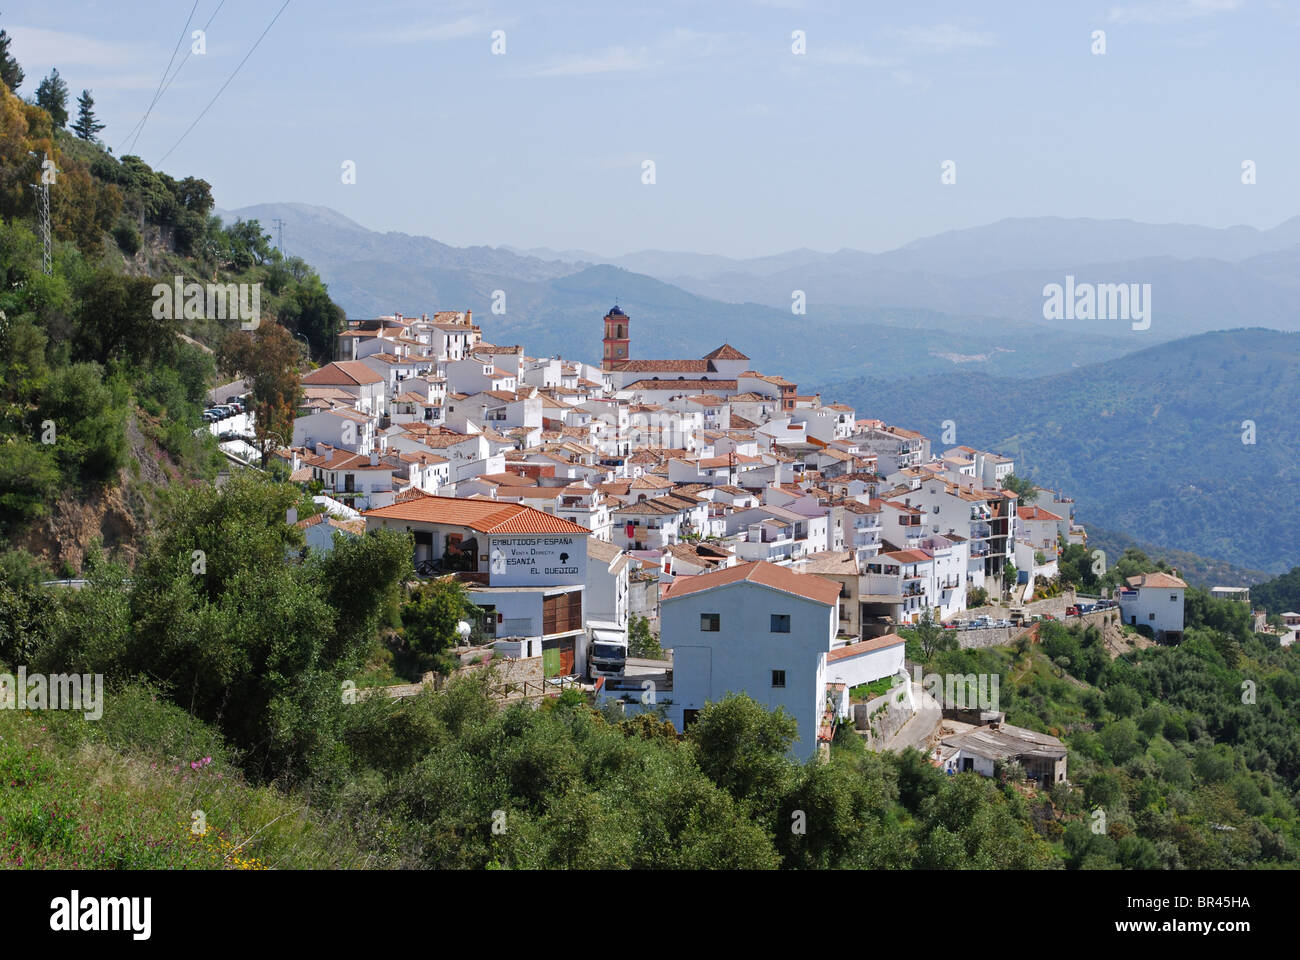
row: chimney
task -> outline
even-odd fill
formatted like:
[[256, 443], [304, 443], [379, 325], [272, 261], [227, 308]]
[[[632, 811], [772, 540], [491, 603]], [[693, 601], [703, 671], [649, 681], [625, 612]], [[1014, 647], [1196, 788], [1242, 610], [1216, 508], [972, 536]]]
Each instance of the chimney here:
[[379, 453], [376, 451], [372, 451], [370, 454], [370, 465], [373, 467], [378, 466], [379, 462]]

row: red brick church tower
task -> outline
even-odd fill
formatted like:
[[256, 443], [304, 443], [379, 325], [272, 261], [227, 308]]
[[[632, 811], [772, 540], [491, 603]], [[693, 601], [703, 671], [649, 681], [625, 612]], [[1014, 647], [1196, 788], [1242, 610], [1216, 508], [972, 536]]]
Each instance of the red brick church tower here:
[[603, 362], [602, 369], [606, 371], [613, 369], [619, 362], [629, 359], [630, 330], [630, 322], [628, 317], [616, 304], [604, 318]]

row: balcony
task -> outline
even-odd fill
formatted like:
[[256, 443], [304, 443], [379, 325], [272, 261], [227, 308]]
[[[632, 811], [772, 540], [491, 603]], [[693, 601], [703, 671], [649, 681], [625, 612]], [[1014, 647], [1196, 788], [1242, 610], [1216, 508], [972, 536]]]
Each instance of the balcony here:
[[860, 580], [862, 592], [873, 595], [900, 596], [903, 588], [901, 578], [895, 575], [867, 573], [861, 576]]

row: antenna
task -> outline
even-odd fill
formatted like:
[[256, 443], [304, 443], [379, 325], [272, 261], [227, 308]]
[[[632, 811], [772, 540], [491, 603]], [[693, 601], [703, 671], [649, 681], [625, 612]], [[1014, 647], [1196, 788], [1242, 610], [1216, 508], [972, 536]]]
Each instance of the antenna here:
[[285, 256], [285, 252], [283, 238], [283, 234], [284, 220], [279, 218], [272, 218], [272, 222], [277, 225], [278, 237], [278, 246], [283, 258]]

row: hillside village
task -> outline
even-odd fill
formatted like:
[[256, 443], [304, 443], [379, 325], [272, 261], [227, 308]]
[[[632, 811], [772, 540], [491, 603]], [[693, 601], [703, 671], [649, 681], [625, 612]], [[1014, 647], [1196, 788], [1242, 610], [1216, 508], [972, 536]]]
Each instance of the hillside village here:
[[[634, 358], [631, 318], [616, 305], [604, 317], [600, 364], [529, 355], [523, 346], [489, 343], [468, 310], [351, 322], [337, 337], [336, 359], [306, 374], [291, 443], [275, 451], [293, 480], [311, 487], [325, 512], [301, 521], [308, 545], [328, 551], [334, 538], [385, 528], [411, 533], [417, 574], [460, 579], [484, 614], [474, 639], [540, 682], [565, 678], [592, 685], [598, 701], [617, 700], [628, 713], [659, 710], [683, 730], [709, 701], [741, 689], [769, 707], [784, 706], [800, 723], [799, 755], [807, 758], [852, 711], [848, 691], [901, 672], [905, 641], [895, 631], [929, 616], [951, 628], [969, 608], [1004, 598], [1019, 607], [1056, 576], [1061, 545], [1087, 542], [1068, 496], [1043, 489], [1028, 507], [1003, 482], [1015, 472], [1013, 459], [967, 446], [937, 447], [923, 432], [864, 416], [850, 406], [803, 393], [780, 374], [756, 371], [743, 351], [726, 342], [699, 359]], [[643, 616], [668, 659], [644, 661], [628, 655], [630, 624]], [[1173, 638], [1182, 630], [1181, 598], [1175, 611], [1158, 605], [1131, 612]], [[968, 627], [1011, 627], [1010, 622], [972, 616]], [[1134, 584], [1124, 596], [1135, 605], [1142, 587]]]

